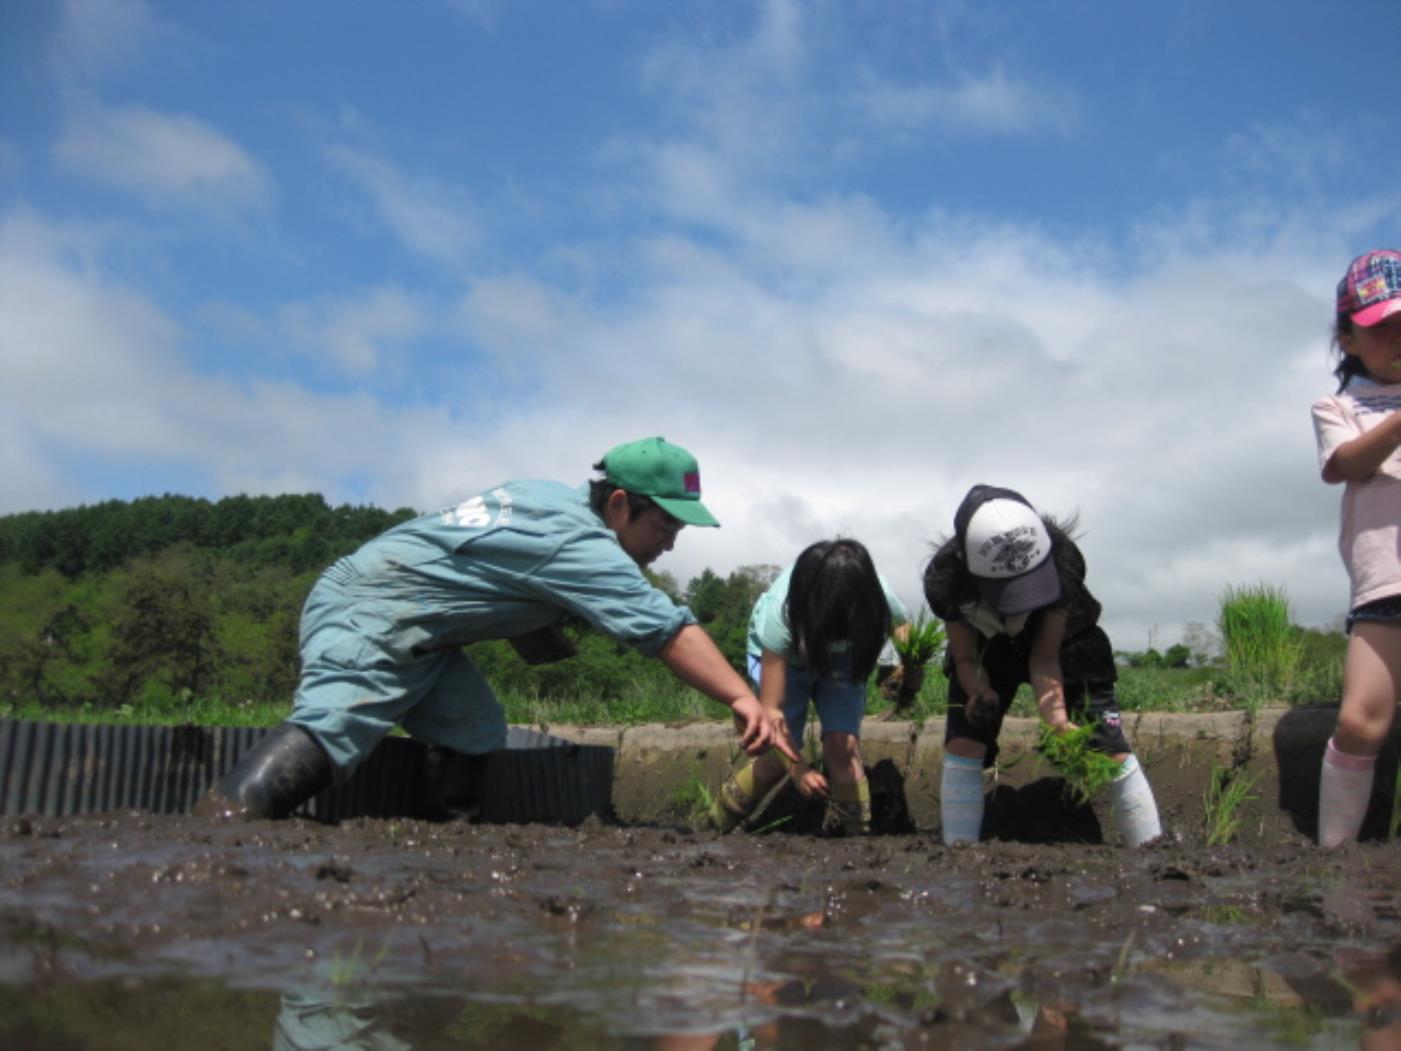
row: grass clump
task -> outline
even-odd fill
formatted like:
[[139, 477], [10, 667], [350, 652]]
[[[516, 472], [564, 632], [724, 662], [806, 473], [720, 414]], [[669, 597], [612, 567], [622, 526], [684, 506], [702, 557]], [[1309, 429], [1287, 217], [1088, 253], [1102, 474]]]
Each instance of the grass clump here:
[[1247, 709], [1253, 709], [1265, 701], [1287, 697], [1300, 668], [1302, 648], [1298, 633], [1290, 623], [1290, 609], [1285, 589], [1262, 583], [1251, 587], [1227, 587], [1221, 596], [1218, 623], [1224, 647], [1226, 668], [1225, 683]]
[[1213, 763], [1209, 781], [1203, 797], [1204, 811], [1204, 829], [1207, 846], [1220, 846], [1228, 844], [1235, 838], [1242, 822], [1241, 807], [1245, 802], [1258, 798], [1251, 792], [1261, 774], [1247, 776], [1242, 768], [1231, 766], [1221, 767]]
[[1095, 727], [1092, 723], [1067, 730], [1057, 731], [1043, 723], [1039, 729], [1037, 750], [1041, 756], [1065, 781], [1065, 791], [1078, 804], [1087, 804], [1101, 789], [1114, 780], [1120, 771], [1120, 764], [1103, 752], [1093, 747], [1092, 742]]
[[694, 775], [675, 789], [670, 800], [670, 809], [685, 824], [693, 828], [703, 827], [709, 820], [710, 814], [715, 805], [716, 797], [710, 788], [700, 777]]

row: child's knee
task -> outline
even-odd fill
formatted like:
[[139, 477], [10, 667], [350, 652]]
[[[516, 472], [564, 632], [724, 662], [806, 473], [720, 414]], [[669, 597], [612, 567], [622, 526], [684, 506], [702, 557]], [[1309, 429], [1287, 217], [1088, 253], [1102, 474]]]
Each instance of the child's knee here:
[[982, 759], [987, 753], [987, 745], [965, 737], [954, 737], [945, 742], [945, 751], [950, 754], [969, 759]]
[[852, 759], [859, 756], [859, 739], [855, 734], [837, 731], [824, 734], [823, 739], [824, 758], [828, 760]]

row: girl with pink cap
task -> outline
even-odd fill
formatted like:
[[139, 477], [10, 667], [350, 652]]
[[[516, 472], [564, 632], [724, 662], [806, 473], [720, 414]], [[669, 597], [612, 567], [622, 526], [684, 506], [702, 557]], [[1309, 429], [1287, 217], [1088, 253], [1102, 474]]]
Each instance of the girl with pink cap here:
[[1358, 839], [1372, 793], [1376, 760], [1390, 731], [1401, 694], [1401, 451], [1401, 332], [1401, 251], [1381, 250], [1366, 253], [1353, 260], [1337, 289], [1333, 345], [1337, 355], [1338, 393], [1316, 401], [1312, 408], [1322, 480], [1343, 486], [1339, 548], [1350, 579], [1349, 642], [1344, 664], [1343, 698], [1335, 730], [1325, 749], [1319, 784], [1319, 844], [1328, 849]]

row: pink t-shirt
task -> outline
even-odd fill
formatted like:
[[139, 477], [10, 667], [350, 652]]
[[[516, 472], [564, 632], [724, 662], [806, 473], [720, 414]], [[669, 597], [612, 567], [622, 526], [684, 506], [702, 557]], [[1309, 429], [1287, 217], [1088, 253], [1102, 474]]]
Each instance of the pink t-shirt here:
[[[1386, 459], [1374, 475], [1363, 481], [1348, 481], [1343, 492], [1339, 549], [1351, 580], [1351, 608], [1401, 593], [1401, 449]], [[1312, 408], [1321, 471], [1339, 446], [1382, 423], [1391, 413], [1401, 409], [1401, 384], [1380, 385], [1364, 378], [1354, 378], [1342, 393], [1318, 400]]]

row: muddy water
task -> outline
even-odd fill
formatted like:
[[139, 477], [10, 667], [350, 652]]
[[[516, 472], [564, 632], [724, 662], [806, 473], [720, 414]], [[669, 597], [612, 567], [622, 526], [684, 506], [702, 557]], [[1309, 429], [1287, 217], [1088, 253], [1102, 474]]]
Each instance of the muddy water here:
[[924, 834], [841, 841], [785, 834], [723, 838], [666, 828], [499, 826], [360, 820], [333, 827], [298, 822], [211, 826], [191, 818], [136, 815], [8, 820], [0, 830], [0, 1048], [552, 1048], [1401, 1047], [1401, 849], [1379, 844], [1322, 856], [1301, 839], [1267, 849], [1161, 846], [1134, 853], [1108, 846], [995, 843], [949, 851]]

